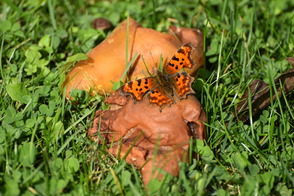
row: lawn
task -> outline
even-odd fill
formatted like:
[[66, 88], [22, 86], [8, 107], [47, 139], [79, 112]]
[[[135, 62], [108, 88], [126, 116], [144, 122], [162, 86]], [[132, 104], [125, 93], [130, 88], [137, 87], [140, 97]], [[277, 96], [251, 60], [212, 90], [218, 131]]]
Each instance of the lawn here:
[[[134, 0], [122, 1], [66, 0], [62, 1], [46, 0], [2, 0], [0, 4], [0, 183], [0, 195], [128, 195], [289, 195], [293, 195], [294, 181], [294, 88], [289, 92], [283, 91], [277, 100], [273, 97], [279, 93], [273, 81], [293, 66], [285, 58], [294, 56], [294, 2], [290, 0], [269, 1], [191, 0], [177, 1], [173, 0], [143, 1]], [[91, 126], [95, 111], [108, 107], [103, 103], [104, 97], [98, 95], [91, 97], [88, 93], [80, 91], [74, 96], [79, 105], [65, 100], [62, 87], [68, 68], [108, 36], [111, 30], [102, 31], [92, 28], [92, 21], [96, 18], [103, 17], [109, 20], [114, 27], [129, 16], [136, 20], [144, 26], [164, 32], [171, 25], [202, 29], [205, 37], [205, 66], [199, 70], [198, 76], [193, 85], [196, 95], [206, 112], [207, 118], [206, 126], [208, 136], [206, 141], [191, 141], [191, 150], [200, 155], [190, 159], [190, 163], [182, 163], [178, 179], [169, 175], [161, 182], [151, 181], [148, 191], [144, 187], [138, 170], [133, 166], [108, 154], [105, 145], [100, 146], [88, 139], [86, 133]], [[253, 80], [261, 80], [270, 86], [269, 94], [270, 104], [253, 116], [250, 98], [247, 120], [242, 121], [235, 116], [236, 108]]]

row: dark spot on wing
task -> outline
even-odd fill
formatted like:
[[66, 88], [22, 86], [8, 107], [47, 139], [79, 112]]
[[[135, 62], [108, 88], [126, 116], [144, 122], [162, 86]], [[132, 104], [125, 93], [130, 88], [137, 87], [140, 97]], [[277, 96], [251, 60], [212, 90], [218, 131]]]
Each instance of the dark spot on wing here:
[[141, 85], [142, 80], [137, 80], [138, 84], [138, 86], [142, 86]]
[[174, 56], [172, 59], [172, 60], [179, 61], [179, 58], [178, 58]]

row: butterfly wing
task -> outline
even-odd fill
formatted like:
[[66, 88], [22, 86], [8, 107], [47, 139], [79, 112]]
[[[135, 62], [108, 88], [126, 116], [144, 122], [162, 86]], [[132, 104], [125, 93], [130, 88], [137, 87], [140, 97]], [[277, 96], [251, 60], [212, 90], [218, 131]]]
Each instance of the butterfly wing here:
[[189, 44], [185, 44], [179, 49], [171, 59], [168, 64], [167, 64], [163, 67], [163, 71], [168, 74], [173, 75], [183, 68], [189, 68], [191, 69], [195, 64], [195, 62], [191, 59], [190, 55], [192, 50], [192, 46]]
[[[185, 44], [180, 48], [172, 58], [168, 64], [163, 67], [163, 74], [156, 77], [149, 77], [133, 81], [126, 84], [121, 87], [122, 91], [123, 92], [132, 96], [134, 100], [139, 101], [143, 99], [144, 95], [150, 91], [149, 96], [149, 102], [156, 105], [160, 107], [160, 110], [167, 105], [170, 105], [175, 102], [173, 96], [175, 96], [180, 99], [186, 98], [186, 95], [190, 93], [194, 93], [193, 88], [192, 90], [191, 85], [194, 79], [190, 77], [188, 73], [184, 72], [178, 73], [182, 68], [192, 68], [195, 64], [190, 55], [193, 47], [189, 44]], [[173, 93], [164, 85], [172, 85]]]
[[190, 76], [189, 75], [189, 74], [185, 72], [175, 74], [172, 78], [173, 82], [174, 82], [175, 90], [174, 90], [177, 97], [180, 99], [186, 98], [186, 95], [191, 93], [195, 93], [194, 92], [192, 88], [191, 85], [194, 80], [194, 78]]
[[150, 94], [149, 95], [149, 102], [152, 104], [158, 105], [161, 109], [167, 105], [169, 105], [173, 103], [173, 101], [166, 93], [165, 94], [161, 88], [157, 87], [157, 88], [151, 90]]
[[141, 101], [146, 93], [152, 89], [156, 86], [156, 81], [155, 77], [146, 77], [148, 78], [144, 78], [129, 82], [122, 86], [121, 88], [123, 92], [132, 96], [134, 100], [139, 101]]

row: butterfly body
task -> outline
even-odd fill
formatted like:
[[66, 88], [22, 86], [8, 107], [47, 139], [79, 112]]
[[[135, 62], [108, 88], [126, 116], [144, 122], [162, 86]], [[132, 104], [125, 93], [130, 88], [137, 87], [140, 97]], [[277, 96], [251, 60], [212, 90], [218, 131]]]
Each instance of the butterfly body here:
[[157, 85], [157, 87], [162, 88], [160, 89], [164, 89], [165, 92], [169, 93], [173, 93], [173, 88], [171, 87], [175, 86], [171, 84], [173, 84], [173, 81], [171, 77], [167, 74], [163, 72], [159, 71], [157, 71], [157, 73], [155, 77]]
[[149, 102], [152, 104], [158, 105], [161, 109], [166, 106], [175, 103], [180, 100], [186, 98], [187, 94], [194, 93], [193, 88], [192, 90], [191, 85], [194, 79], [187, 73], [183, 71], [179, 72], [184, 68], [191, 68], [195, 65], [194, 61], [190, 58], [190, 54], [193, 47], [188, 44], [183, 45], [171, 59], [168, 64], [164, 66], [162, 71], [158, 70], [157, 71], [156, 75], [152, 77], [148, 77], [129, 82], [122, 86], [121, 88], [123, 92], [132, 96], [135, 101], [141, 101], [146, 94], [148, 94]]

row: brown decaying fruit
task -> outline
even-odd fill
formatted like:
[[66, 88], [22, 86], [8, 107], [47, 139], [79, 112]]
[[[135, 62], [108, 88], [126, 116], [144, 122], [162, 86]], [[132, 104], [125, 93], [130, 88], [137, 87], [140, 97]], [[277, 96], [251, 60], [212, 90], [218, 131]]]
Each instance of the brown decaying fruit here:
[[111, 81], [118, 82], [126, 68], [126, 33], [128, 27], [128, 63], [134, 57], [137, 52], [138, 56], [127, 75], [128, 80], [133, 80], [137, 78], [142, 78], [148, 76], [147, 68], [153, 75], [155, 73], [162, 55], [163, 60], [163, 64], [167, 63], [177, 50], [185, 43], [190, 42], [196, 49], [191, 55], [197, 66], [192, 70], [186, 70], [190, 75], [195, 76], [197, 69], [202, 66], [204, 61], [203, 48], [203, 35], [200, 30], [194, 29], [174, 27], [170, 27], [168, 34], [158, 32], [152, 29], [142, 27], [134, 20], [130, 18], [129, 22], [126, 20], [119, 24], [111, 34], [100, 44], [91, 50], [88, 54], [89, 59], [78, 62], [67, 75], [64, 84], [66, 88], [66, 97], [69, 99], [72, 89], [80, 89], [97, 93], [103, 94], [106, 92], [113, 92], [112, 88], [113, 84]]
[[[201, 139], [205, 139], [206, 135], [204, 123], [206, 120], [205, 112], [203, 111], [199, 102], [194, 95], [188, 95], [187, 99], [182, 100], [165, 108], [160, 113], [159, 106], [149, 105], [149, 99], [144, 98], [143, 101], [136, 102], [129, 96], [124, 96], [118, 91], [106, 99], [106, 103], [109, 103], [111, 106], [110, 110], [104, 111], [97, 111], [94, 120], [93, 127], [88, 132], [88, 136], [94, 140], [100, 142], [105, 139], [107, 143], [113, 143], [108, 151], [118, 157], [124, 157], [127, 153], [126, 161], [133, 164], [141, 169], [143, 181], [146, 186], [151, 178], [161, 179], [164, 175], [164, 171], [176, 176], [179, 174], [179, 161], [187, 161], [188, 155], [189, 141], [191, 137]], [[127, 154], [130, 148], [132, 150]]]

